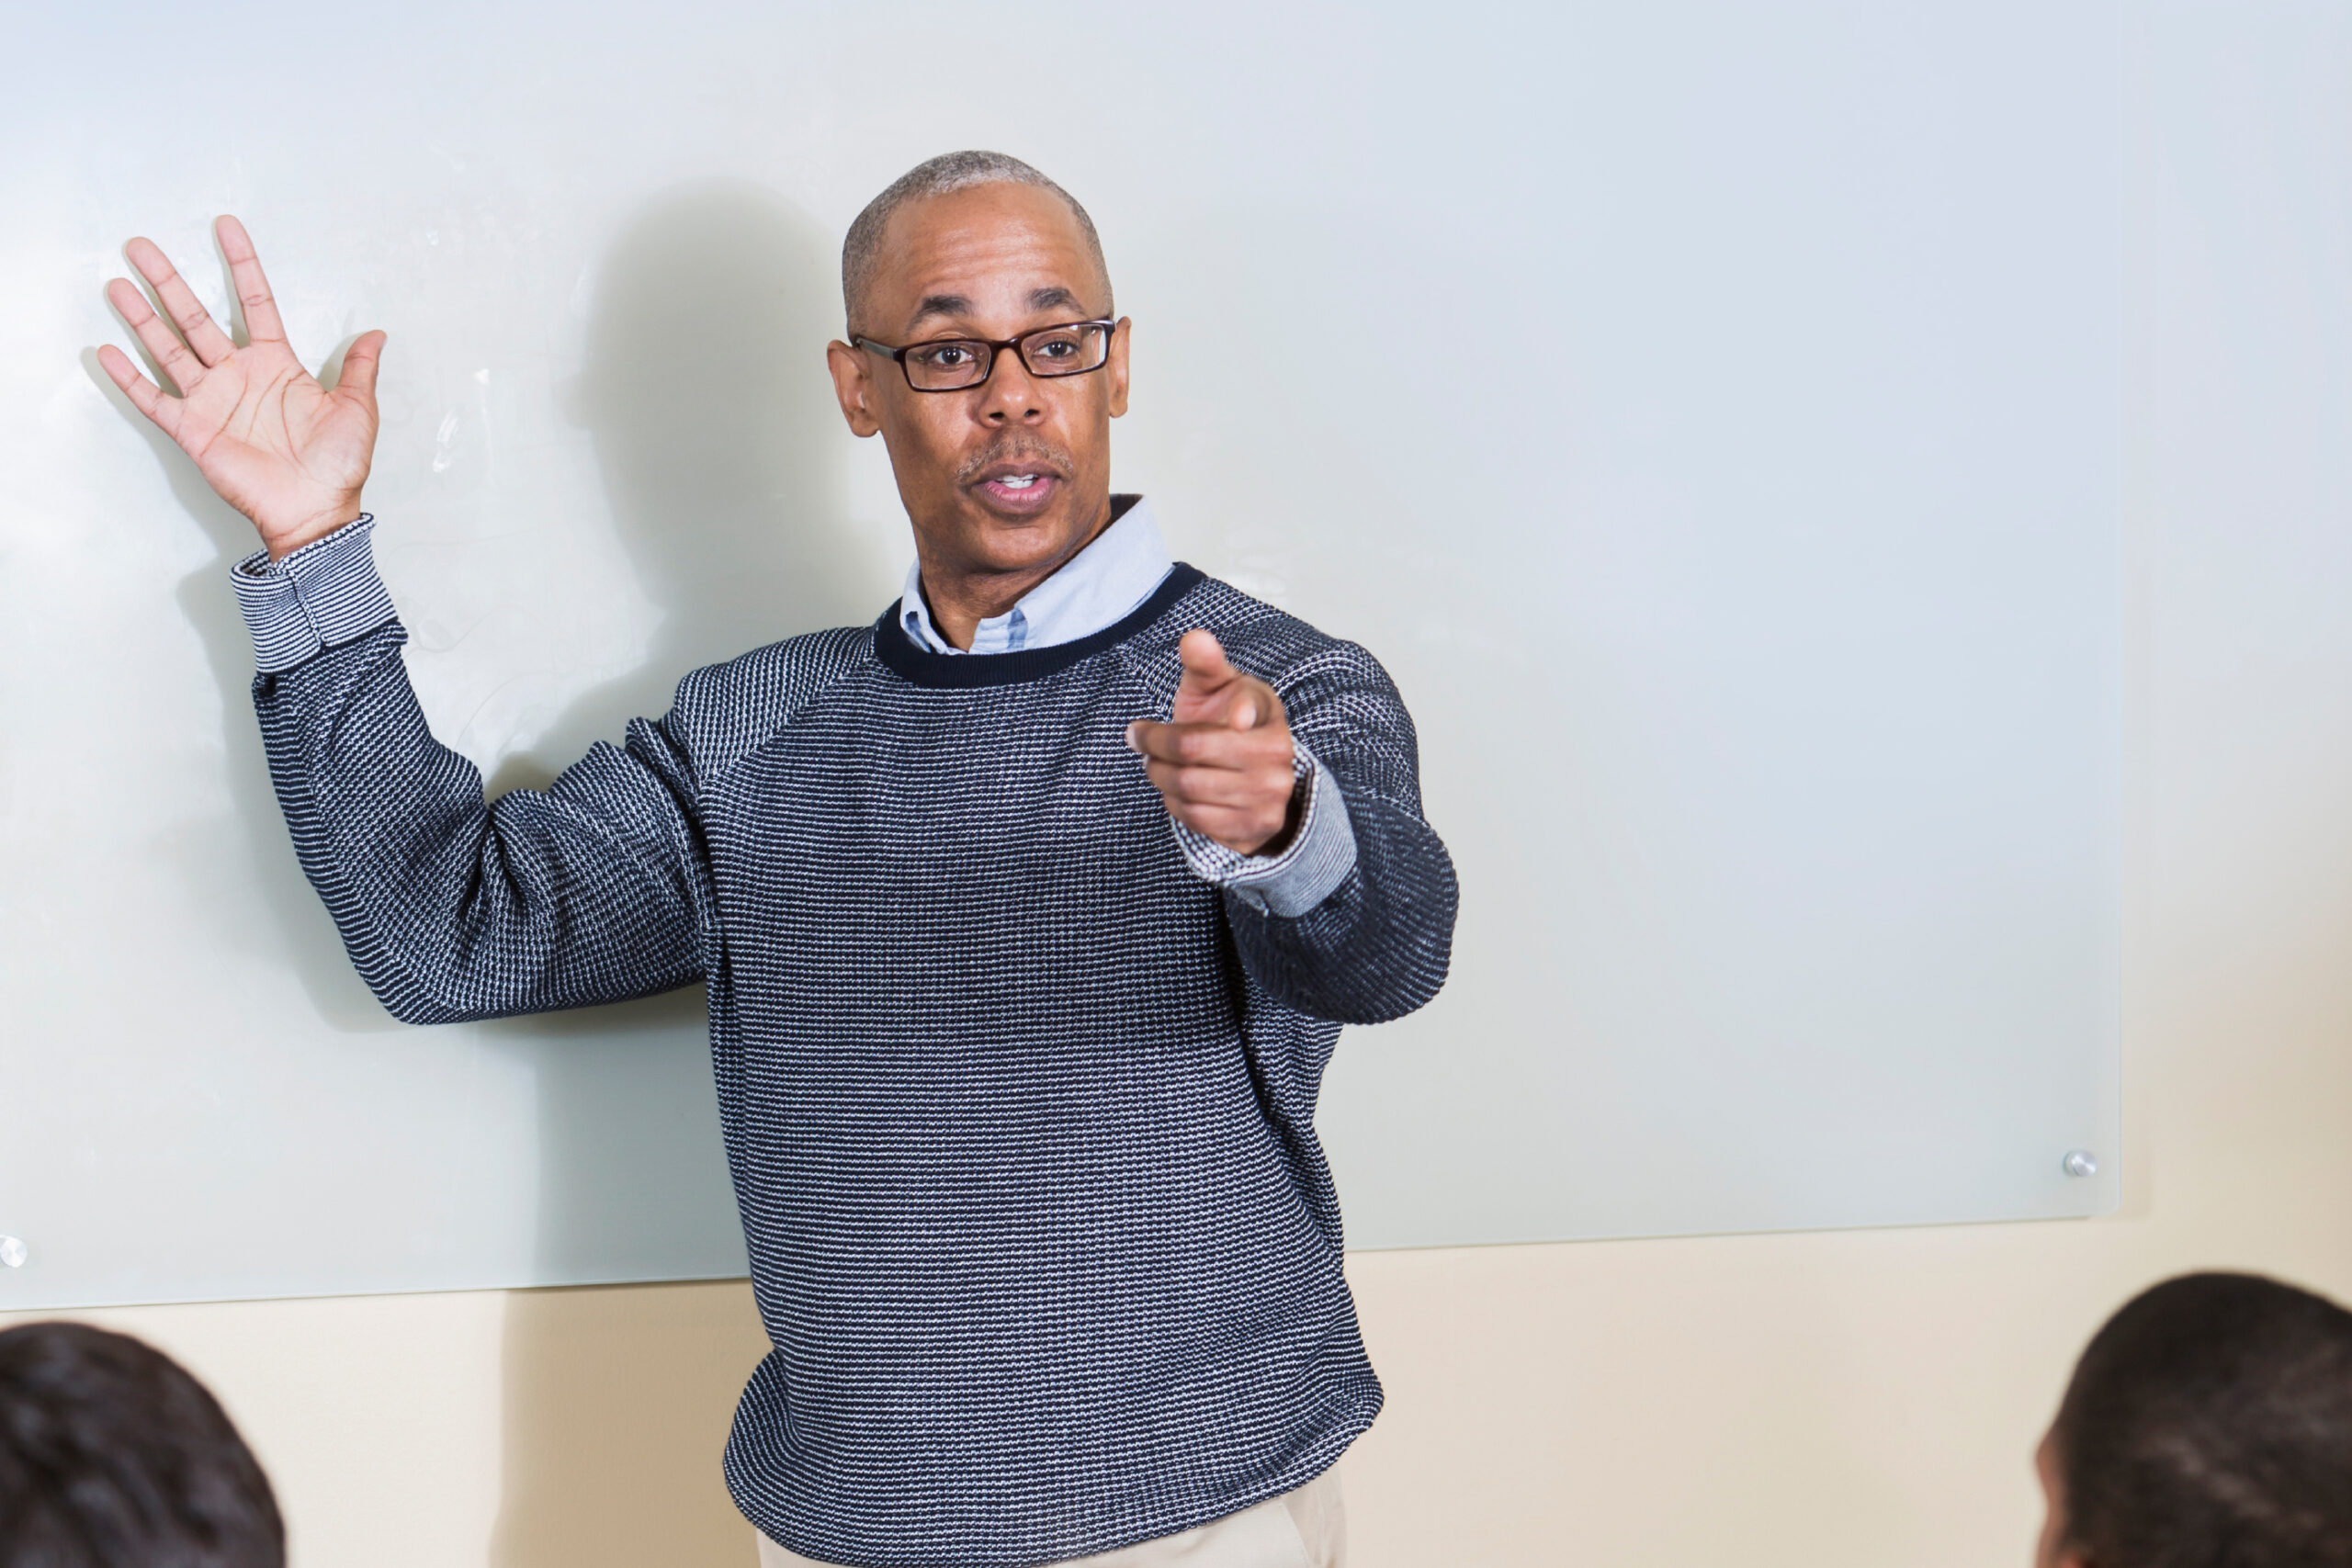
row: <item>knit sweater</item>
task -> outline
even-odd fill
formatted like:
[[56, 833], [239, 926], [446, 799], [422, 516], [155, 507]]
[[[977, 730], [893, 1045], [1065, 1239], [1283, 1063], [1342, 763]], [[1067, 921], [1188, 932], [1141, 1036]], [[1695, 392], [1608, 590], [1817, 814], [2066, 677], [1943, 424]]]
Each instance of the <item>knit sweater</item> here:
[[[1076, 643], [994, 656], [944, 657], [910, 642], [896, 620], [791, 638], [686, 677], [669, 714], [592, 751], [548, 787], [486, 800], [478, 770], [433, 740], [402, 669], [402, 631], [365, 559], [310, 586], [311, 642], [254, 685], [274, 779], [299, 854], [364, 977], [395, 1016], [420, 1024], [610, 1002], [705, 980], [723, 1132], [762, 1318], [773, 1345], [741, 1401], [724, 1465], [734, 1499], [758, 1529], [805, 1557], [863, 1568], [1035, 1564], [1100, 1552], [1208, 1522], [1313, 1480], [1371, 1423], [1381, 1403], [1342, 1275], [1340, 1206], [1312, 1120], [1340, 1026], [1397, 1018], [1435, 995], [1448, 964], [1456, 892], [1450, 859], [1419, 811], [1414, 728], [1389, 678], [1365, 652], [1182, 565], [1125, 620]], [[1299, 910], [1204, 874], [1121, 734], [1131, 718], [1167, 715], [1180, 675], [1178, 638], [1198, 626], [1278, 691], [1316, 779], [1307, 809], [1345, 811], [1354, 852], [1329, 894]]]

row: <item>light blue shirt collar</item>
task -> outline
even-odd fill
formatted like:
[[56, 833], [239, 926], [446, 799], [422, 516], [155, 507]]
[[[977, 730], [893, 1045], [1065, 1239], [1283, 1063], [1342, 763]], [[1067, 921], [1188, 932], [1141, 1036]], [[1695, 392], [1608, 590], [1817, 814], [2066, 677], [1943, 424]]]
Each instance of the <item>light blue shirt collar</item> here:
[[1109, 527], [1049, 578], [1034, 588], [1004, 614], [980, 621], [969, 650], [955, 649], [936, 631], [922, 590], [920, 559], [909, 568], [899, 605], [900, 621], [911, 641], [938, 653], [993, 654], [1048, 647], [1082, 638], [1118, 622], [1151, 595], [1174, 565], [1146, 500], [1137, 496]]

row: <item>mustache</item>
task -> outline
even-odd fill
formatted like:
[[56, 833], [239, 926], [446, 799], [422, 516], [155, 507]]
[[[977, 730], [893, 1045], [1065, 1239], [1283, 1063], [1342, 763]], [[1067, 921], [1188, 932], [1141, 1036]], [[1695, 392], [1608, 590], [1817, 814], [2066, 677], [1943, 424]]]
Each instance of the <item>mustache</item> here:
[[1075, 466], [1071, 455], [1032, 435], [999, 439], [960, 465], [955, 478], [958, 485], [975, 482], [986, 469], [997, 464], [1012, 461], [1035, 461], [1058, 478], [1067, 479]]

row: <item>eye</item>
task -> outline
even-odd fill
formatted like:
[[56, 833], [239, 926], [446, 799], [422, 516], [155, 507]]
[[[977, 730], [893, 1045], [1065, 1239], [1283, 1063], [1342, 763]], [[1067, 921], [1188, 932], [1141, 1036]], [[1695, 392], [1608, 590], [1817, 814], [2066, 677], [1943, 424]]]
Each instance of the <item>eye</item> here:
[[1074, 333], [1054, 333], [1031, 344], [1031, 352], [1034, 356], [1048, 360], [1064, 360], [1078, 357], [1081, 346]]
[[960, 342], [946, 342], [921, 346], [910, 357], [924, 367], [941, 370], [952, 370], [968, 367], [976, 359], [974, 345]]

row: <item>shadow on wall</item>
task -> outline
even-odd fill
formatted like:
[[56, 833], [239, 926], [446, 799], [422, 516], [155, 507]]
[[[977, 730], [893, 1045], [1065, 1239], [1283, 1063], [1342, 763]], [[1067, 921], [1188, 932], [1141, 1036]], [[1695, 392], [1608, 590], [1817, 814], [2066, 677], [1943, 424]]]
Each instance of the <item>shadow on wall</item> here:
[[840, 332], [837, 242], [776, 194], [745, 182], [700, 184], [664, 195], [628, 224], [599, 270], [582, 375], [570, 392], [570, 417], [592, 433], [614, 520], [644, 592], [665, 617], [639, 669], [578, 699], [528, 752], [508, 759], [491, 782], [492, 793], [545, 783], [599, 739], [616, 739], [629, 717], [665, 712], [676, 681], [691, 670], [806, 630], [871, 621], [884, 606], [848, 525], [841, 418], [824, 363], [824, 344]]
[[[836, 242], [775, 194], [744, 183], [697, 185], [662, 197], [628, 224], [602, 267], [572, 416], [592, 432], [618, 530], [664, 623], [640, 670], [580, 698], [531, 751], [501, 766], [492, 790], [543, 783], [600, 739], [617, 739], [629, 716], [663, 713], [676, 681], [689, 670], [801, 631], [870, 620], [883, 604], [848, 523], [838, 413], [822, 355], [839, 321]], [[724, 1363], [720, 1393], [634, 1382], [629, 1337], [583, 1344], [565, 1326], [582, 1314], [580, 1293], [531, 1292], [512, 1298], [505, 1342], [506, 1478], [492, 1560], [503, 1568], [567, 1568], [751, 1560], [752, 1540], [718, 1479], [729, 1413], [765, 1344], [754, 1326], [709, 1350]], [[487, 1032], [497, 1047], [528, 1058], [537, 1085], [541, 1171], [537, 1234], [540, 1278], [581, 1277], [584, 1260], [609, 1258], [616, 1226], [653, 1278], [708, 1273], [711, 1256], [741, 1259], [740, 1229], [725, 1190], [699, 987], [648, 1001], [497, 1023]], [[750, 1317], [746, 1287], [725, 1286], [732, 1313]], [[716, 1558], [689, 1542], [730, 1541]]]

